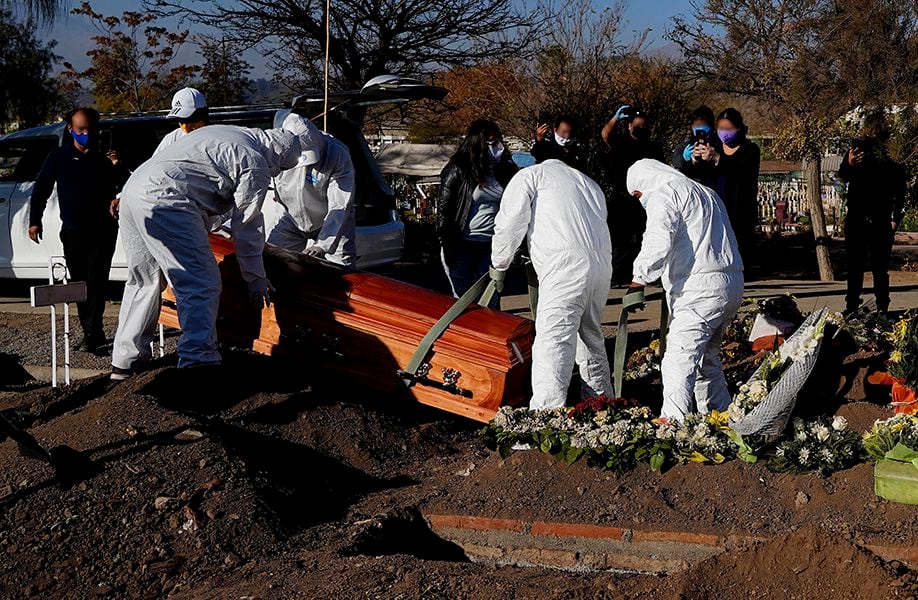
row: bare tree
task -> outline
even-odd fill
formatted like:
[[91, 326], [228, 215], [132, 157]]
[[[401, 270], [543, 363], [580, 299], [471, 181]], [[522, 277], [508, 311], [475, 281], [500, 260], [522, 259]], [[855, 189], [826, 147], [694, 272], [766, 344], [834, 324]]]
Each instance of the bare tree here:
[[[728, 93], [759, 97], [777, 108], [784, 118], [784, 125], [779, 132], [778, 153], [804, 160], [808, 202], [817, 243], [817, 258], [821, 280], [834, 279], [827, 243], [828, 237], [821, 196], [821, 158], [841, 116], [864, 101], [887, 99], [900, 77], [894, 74], [898, 61], [892, 57], [910, 43], [908, 30], [914, 27], [914, 0], [695, 0], [692, 4], [694, 20], [676, 17], [670, 36], [684, 50], [686, 70], [700, 80], [710, 81], [717, 90]], [[891, 61], [887, 66], [877, 62], [882, 56]]]
[[[373, 76], [388, 73], [418, 75], [447, 67], [466, 66], [485, 57], [495, 59], [517, 55], [528, 47], [537, 19], [523, 11], [515, 0], [335, 0], [331, 5], [329, 52], [332, 84], [339, 87], [359, 87]], [[210, 26], [218, 22], [224, 35], [263, 52], [285, 83], [296, 89], [319, 86], [322, 81], [326, 33], [324, 0], [245, 0], [231, 1], [145, 0], [148, 6], [163, 15], [175, 16]]]
[[15, 12], [23, 11], [29, 19], [37, 23], [50, 25], [60, 13], [60, 12], [66, 8], [67, 3], [63, 0], [0, 0], [0, 9], [9, 9]]
[[198, 40], [201, 55], [204, 60], [201, 70], [201, 83], [211, 106], [230, 106], [244, 104], [254, 85], [250, 78], [251, 66], [242, 56], [242, 48], [234, 41], [208, 36], [200, 36]]
[[534, 90], [525, 96], [530, 106], [531, 127], [535, 128], [537, 112], [572, 115], [580, 124], [580, 141], [586, 144], [591, 173], [602, 181], [606, 181], [608, 164], [605, 145], [600, 142], [599, 133], [620, 105], [624, 103], [640, 106], [643, 111], [653, 118], [653, 137], [663, 145], [674, 144], [683, 129], [689, 91], [669, 60], [644, 56], [647, 32], [630, 41], [623, 40], [622, 29], [625, 2], [618, 0], [598, 12], [589, 0], [573, 0], [554, 12], [553, 27], [536, 41], [536, 59], [528, 63]]

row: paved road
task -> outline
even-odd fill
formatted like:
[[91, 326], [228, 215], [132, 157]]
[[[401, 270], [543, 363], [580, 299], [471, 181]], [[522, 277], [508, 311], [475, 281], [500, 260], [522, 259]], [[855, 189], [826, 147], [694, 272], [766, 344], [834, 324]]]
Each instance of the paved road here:
[[[824, 306], [840, 312], [844, 307], [845, 283], [796, 280], [765, 280], [746, 283], [746, 297], [765, 297], [788, 293], [795, 295], [802, 309], [809, 310]], [[906, 272], [895, 272], [891, 274], [892, 286], [892, 310], [897, 311], [918, 307], [918, 273]], [[47, 314], [48, 308], [33, 308], [29, 305], [28, 288], [17, 282], [0, 284], [0, 312], [28, 314]], [[649, 304], [646, 310], [633, 316], [630, 327], [636, 331], [656, 328], [659, 323], [659, 300], [661, 293], [660, 288], [649, 288], [648, 293]], [[615, 325], [619, 319], [621, 299], [625, 289], [612, 289], [603, 316], [603, 323], [608, 335], [614, 334]], [[504, 297], [502, 304], [503, 310], [529, 317], [528, 297], [523, 294]], [[117, 317], [119, 306], [115, 301], [106, 307], [106, 316]], [[865, 284], [868, 294], [871, 289], [872, 281], [868, 274]], [[74, 327], [76, 322], [74, 313]]]
[[[796, 297], [802, 310], [807, 311], [826, 306], [835, 311], [842, 311], [845, 306], [845, 283], [796, 280], [765, 280], [746, 283], [746, 298], [760, 298], [789, 293]], [[898, 311], [918, 307], [918, 273], [904, 272], [891, 273], [891, 310]], [[630, 330], [638, 331], [657, 328], [659, 324], [659, 313], [662, 290], [658, 288], [648, 288], [648, 297], [651, 301], [645, 310], [632, 316], [628, 326]], [[610, 291], [609, 300], [603, 314], [603, 324], [608, 336], [613, 334], [620, 315], [621, 298], [624, 294], [625, 289], [614, 289]], [[525, 296], [514, 296], [504, 299], [502, 309], [529, 317], [528, 300]], [[872, 290], [872, 278], [867, 276], [865, 286], [868, 293]], [[872, 299], [873, 296], [865, 295], [865, 299]]]

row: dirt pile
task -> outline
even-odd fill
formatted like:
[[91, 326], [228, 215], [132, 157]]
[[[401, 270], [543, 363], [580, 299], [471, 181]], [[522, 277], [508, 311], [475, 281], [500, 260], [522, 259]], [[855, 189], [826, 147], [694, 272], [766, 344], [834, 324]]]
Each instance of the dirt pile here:
[[[862, 543], [918, 544], [918, 509], [879, 501], [872, 495], [870, 467], [865, 465], [824, 479], [772, 475], [763, 466], [734, 462], [718, 466], [688, 465], [659, 476], [643, 468], [619, 477], [580, 463], [568, 467], [536, 452], [518, 453], [505, 460], [487, 451], [475, 433], [479, 425], [336, 382], [316, 388], [322, 377], [303, 364], [288, 364], [251, 354], [230, 352], [222, 369], [189, 375], [168, 367], [171, 358], [126, 383], [114, 384], [101, 376], [60, 391], [10, 378], [0, 396], [0, 410], [49, 446], [66, 443], [90, 457], [99, 470], [68, 488], [59, 487], [49, 466], [20, 456], [12, 442], [0, 443], [0, 598], [277, 598], [633, 598], [674, 599], [716, 593], [684, 579], [502, 567], [469, 563], [454, 548], [425, 530], [419, 511], [565, 520], [640, 528], [706, 530], [792, 536], [791, 527], [827, 529], [844, 549]], [[897, 581], [895, 565], [885, 568], [856, 551], [849, 566], [867, 582]], [[835, 569], [840, 562], [834, 546], [823, 540], [813, 554], [830, 556], [831, 565], [810, 564], [799, 576]], [[881, 410], [867, 405], [843, 406], [852, 422], [870, 423]], [[16, 346], [17, 358], [7, 358], [0, 368], [40, 356], [36, 347]], [[727, 563], [737, 574], [725, 581], [749, 582], [740, 563]], [[24, 339], [33, 317], [26, 317], [20, 330]], [[787, 537], [786, 544], [803, 545], [799, 538]], [[713, 579], [708, 572], [697, 571], [701, 580]], [[907, 598], [909, 587], [896, 588]]]
[[[422, 464], [435, 454], [448, 456], [457, 436], [472, 436], [469, 426], [448, 421], [407, 421], [396, 408], [370, 411], [364, 404], [343, 403], [310, 389], [307, 371], [248, 354], [231, 354], [211, 381], [179, 376], [175, 369], [157, 369], [118, 385], [101, 378], [83, 381], [65, 390], [36, 389], [4, 398], [4, 413], [30, 429], [45, 445], [68, 444], [91, 458], [99, 473], [62, 490], [47, 465], [21, 457], [11, 442], [0, 447], [0, 597], [157, 597], [183, 589], [200, 589], [200, 582], [275, 557], [317, 546], [325, 558], [351, 543], [343, 526], [340, 536], [328, 536], [328, 525], [349, 519], [352, 505], [376, 493], [413, 486], [426, 471]], [[364, 511], [384, 510], [385, 504], [368, 503]]]
[[683, 597], [700, 600], [732, 597], [802, 599], [811, 600], [849, 598], [909, 598], [918, 593], [918, 576], [897, 564], [884, 564], [868, 552], [811, 527], [775, 537], [771, 541], [725, 554], [702, 562], [680, 577], [682, 581], [681, 588], [677, 586]]
[[[824, 478], [772, 473], [762, 461], [752, 465], [736, 460], [719, 465], [687, 464], [673, 468], [660, 475], [643, 465], [620, 476], [592, 467], [582, 460], [568, 466], [536, 450], [515, 453], [504, 459], [492, 453], [467, 476], [452, 483], [449, 496], [434, 498], [426, 508], [438, 514], [468, 514], [494, 517], [598, 524], [637, 529], [684, 530], [716, 534], [731, 533], [761, 536], [780, 534], [815, 525], [852, 541], [904, 545], [918, 545], [918, 507], [887, 502], [876, 497], [873, 490], [873, 467], [866, 463]], [[875, 419], [888, 417], [890, 410], [864, 403], [844, 405], [839, 412], [859, 428], [867, 428]]]

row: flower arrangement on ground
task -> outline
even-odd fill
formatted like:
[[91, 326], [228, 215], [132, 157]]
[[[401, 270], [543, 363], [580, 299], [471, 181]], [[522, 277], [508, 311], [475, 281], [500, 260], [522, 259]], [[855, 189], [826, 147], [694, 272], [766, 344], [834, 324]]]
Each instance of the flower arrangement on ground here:
[[891, 418], [875, 422], [870, 431], [864, 434], [863, 441], [866, 452], [873, 461], [881, 460], [898, 444], [918, 451], [918, 415], [898, 414]]
[[736, 447], [728, 434], [729, 429], [727, 413], [715, 411], [707, 415], [695, 414], [689, 415], [680, 421], [659, 421], [657, 437], [671, 443], [671, 451], [677, 462], [694, 462], [719, 464], [736, 455]]
[[849, 428], [845, 418], [838, 416], [831, 418], [822, 416], [808, 423], [797, 417], [793, 422], [793, 437], [780, 442], [774, 450], [768, 467], [777, 472], [812, 472], [824, 475], [852, 466], [863, 459], [864, 453], [860, 435]]
[[593, 398], [571, 408], [536, 411], [525, 409], [501, 408], [494, 420], [482, 431], [489, 445], [505, 457], [515, 449], [537, 449], [569, 464], [585, 456], [591, 465], [621, 473], [644, 462], [657, 472], [668, 466], [688, 462], [718, 464], [736, 458], [755, 463], [761, 455], [769, 458], [768, 467], [774, 471], [799, 473], [810, 472], [825, 476], [835, 471], [848, 468], [870, 457], [882, 457], [890, 449], [900, 445], [912, 447], [918, 444], [918, 417], [902, 415], [886, 421], [878, 421], [863, 439], [858, 432], [851, 430], [843, 417], [818, 417], [810, 422], [795, 417], [791, 430], [769, 443], [759, 435], [745, 440], [729, 427], [728, 413], [715, 411], [708, 415], [690, 415], [680, 421], [654, 418], [649, 408], [621, 399]]
[[845, 316], [840, 313], [833, 313], [829, 315], [829, 321], [835, 325], [840, 331], [849, 335], [858, 349], [863, 351], [884, 353], [892, 350], [892, 334], [895, 324], [894, 320], [882, 313], [873, 312], [864, 314], [856, 313], [852, 315]]
[[661, 349], [661, 344], [659, 339], [654, 339], [648, 346], [639, 349], [633, 352], [627, 360], [623, 376], [626, 381], [642, 380], [659, 374], [662, 356]]
[[740, 386], [739, 390], [727, 411], [732, 422], [737, 423], [753, 411], [768, 395], [775, 387], [793, 363], [807, 360], [817, 352], [824, 334], [827, 317], [824, 316], [793, 336], [777, 350], [766, 355], [761, 365], [746, 384]]
[[585, 454], [593, 461], [600, 462], [607, 468], [620, 472], [630, 468], [646, 454], [639, 451], [654, 434], [651, 411], [631, 400], [616, 398], [598, 397], [586, 399], [574, 407], [535, 411], [503, 407], [483, 432], [489, 445], [498, 450], [501, 456], [507, 456], [516, 447], [535, 447], [568, 463], [572, 463]]
[[[893, 390], [893, 403], [897, 408], [897, 412], [910, 413], [918, 413], [918, 400], [916, 400], [916, 391], [918, 391], [918, 315], [909, 313], [896, 324], [889, 336], [893, 346], [887, 366], [889, 375], [894, 379]], [[906, 389], [897, 390], [897, 386]]]
[[750, 307], [739, 313], [725, 330], [722, 346], [722, 357], [725, 364], [729, 367], [725, 373], [730, 389], [735, 391], [745, 382], [759, 365], [759, 360], [753, 359], [761, 354], [753, 349], [753, 344], [749, 339], [754, 325], [759, 315], [771, 320], [791, 323], [796, 327], [805, 319], [797, 305], [796, 300], [792, 295], [786, 294], [781, 296], [744, 301]]

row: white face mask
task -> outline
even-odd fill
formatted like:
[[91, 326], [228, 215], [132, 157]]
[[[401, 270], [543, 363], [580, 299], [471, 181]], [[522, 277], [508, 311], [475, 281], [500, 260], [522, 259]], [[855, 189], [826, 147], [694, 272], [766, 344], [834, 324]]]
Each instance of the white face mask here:
[[573, 143], [573, 138], [567, 138], [561, 137], [557, 132], [554, 135], [557, 143], [562, 146], [567, 146]]
[[502, 155], [505, 149], [501, 142], [496, 142], [489, 145], [489, 149], [490, 155], [494, 160], [498, 160]]

